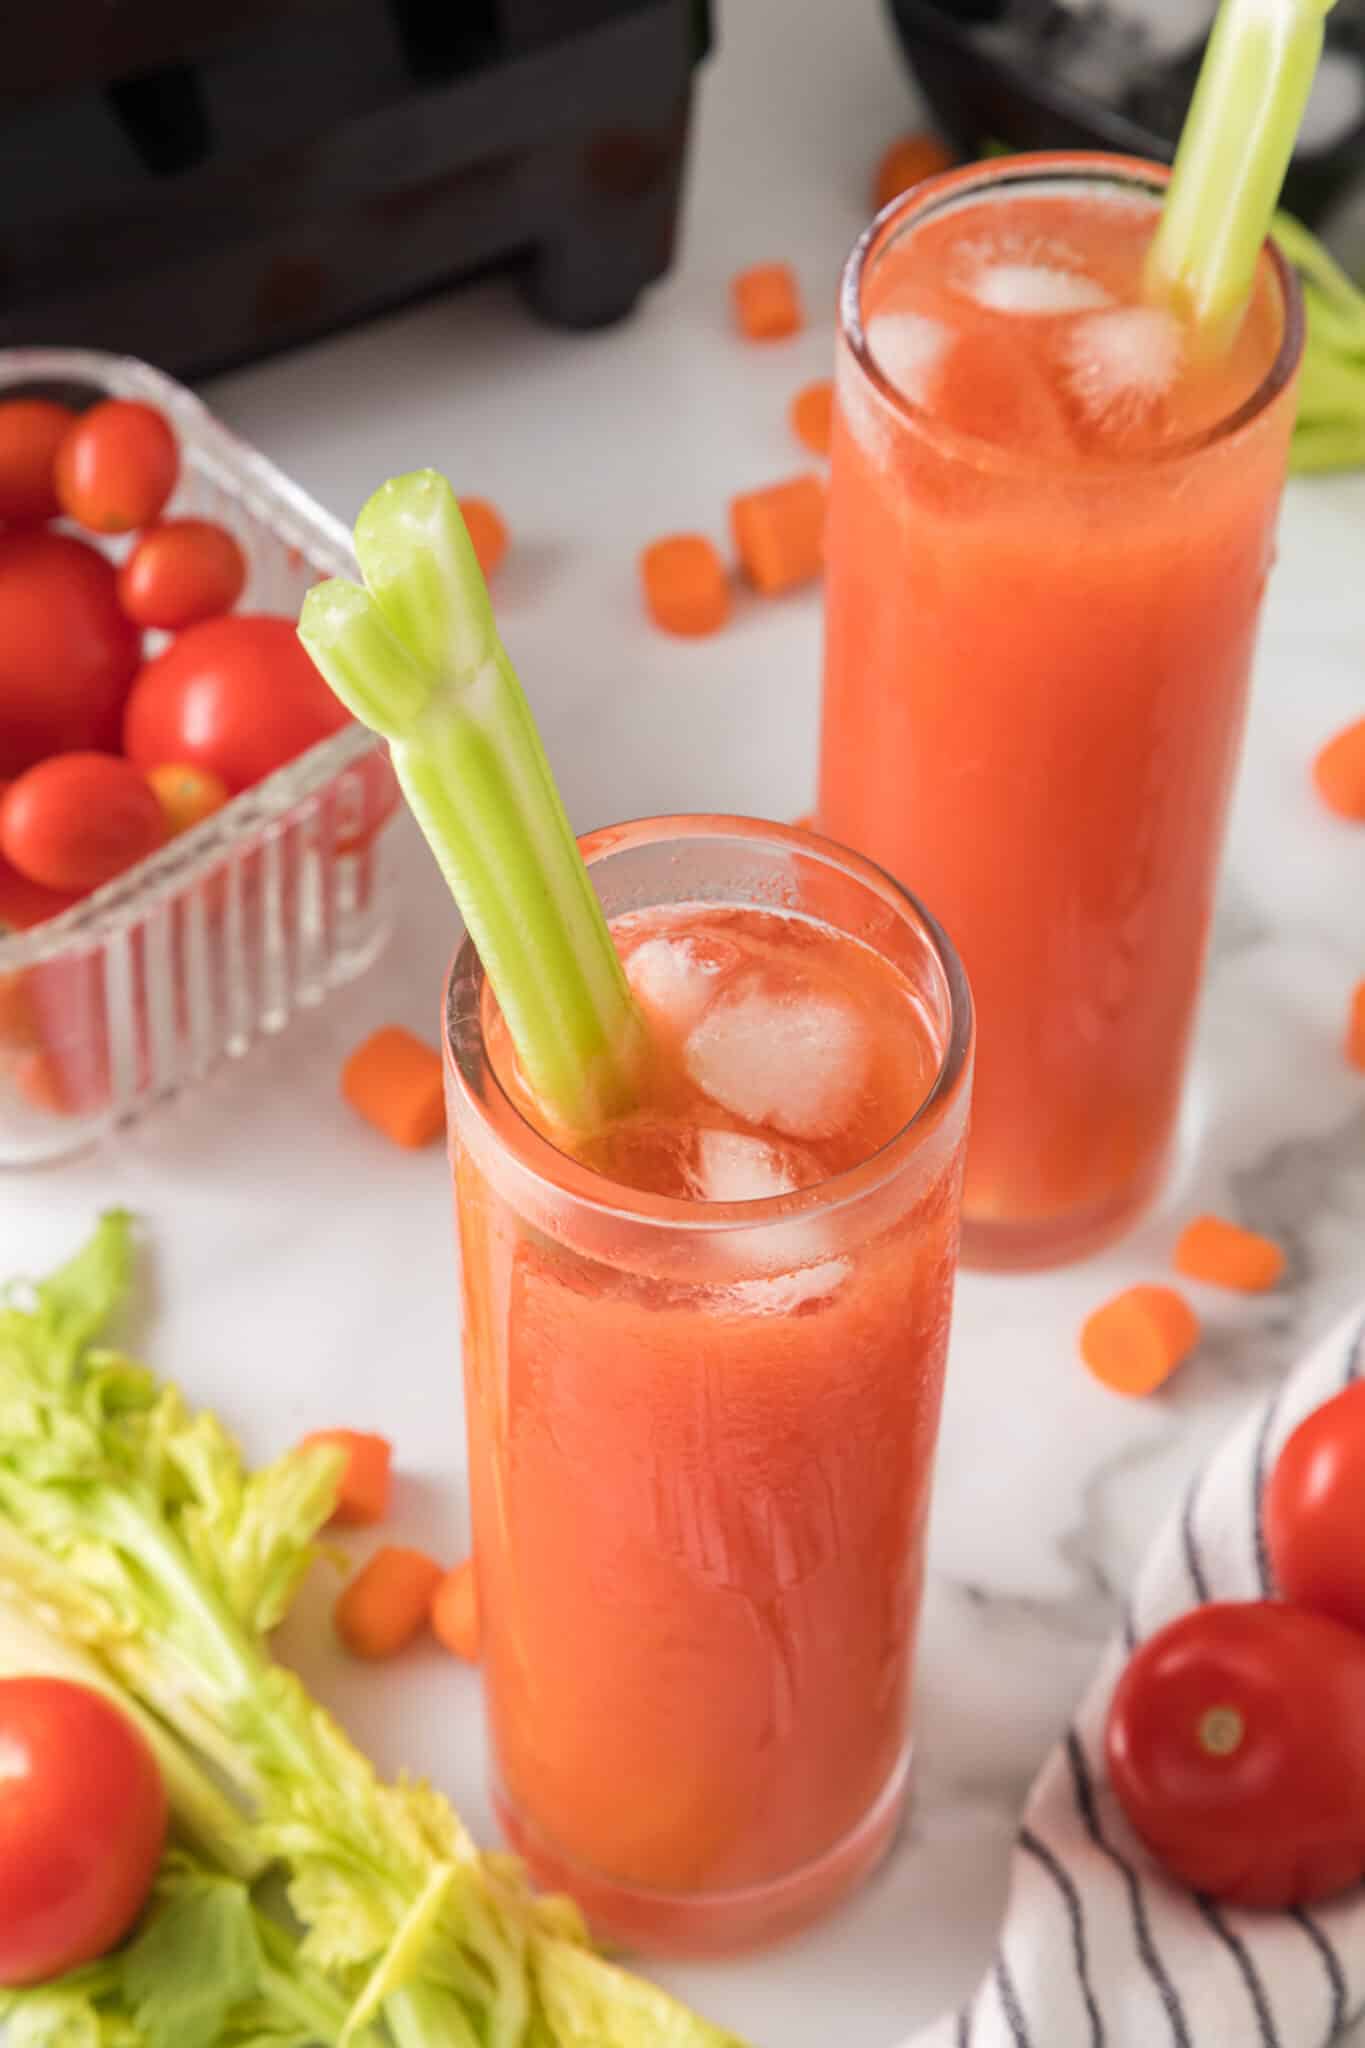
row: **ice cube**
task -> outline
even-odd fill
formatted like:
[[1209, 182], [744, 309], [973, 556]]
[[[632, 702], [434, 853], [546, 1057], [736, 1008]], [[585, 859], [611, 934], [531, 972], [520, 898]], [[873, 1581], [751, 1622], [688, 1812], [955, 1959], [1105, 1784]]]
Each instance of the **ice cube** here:
[[724, 976], [742, 958], [738, 947], [723, 939], [682, 936], [675, 938], [660, 936], [645, 940], [627, 956], [624, 969], [636, 999], [662, 1022], [684, 1036], [698, 1022], [719, 987]]
[[887, 312], [872, 316], [866, 327], [866, 345], [883, 374], [903, 396], [920, 405], [927, 404], [935, 374], [953, 339], [952, 330], [944, 323], [925, 314], [913, 312]]
[[1174, 314], [1160, 307], [1131, 306], [1084, 317], [1071, 326], [1065, 341], [1065, 369], [1069, 387], [1092, 423], [1120, 425], [1140, 418], [1169, 393], [1181, 370], [1184, 348], [1181, 326]]
[[709, 1098], [752, 1124], [768, 1126], [800, 1140], [833, 1136], [850, 1121], [866, 1077], [869, 1049], [853, 1007], [827, 995], [775, 995], [750, 981], [718, 997], [686, 1040], [683, 1055], [692, 1080]]
[[835, 1256], [786, 1273], [761, 1276], [736, 1283], [728, 1292], [748, 1309], [761, 1313], [788, 1314], [830, 1298], [851, 1271], [850, 1260]]
[[703, 1128], [697, 1135], [694, 1197], [701, 1201], [723, 1203], [761, 1200], [788, 1194], [821, 1178], [820, 1164], [794, 1147], [775, 1145], [745, 1133]]
[[1112, 305], [1111, 297], [1097, 281], [1072, 271], [1036, 263], [997, 262], [981, 267], [968, 286], [969, 297], [984, 308], [1001, 313], [1025, 315], [1059, 315], [1092, 311]]

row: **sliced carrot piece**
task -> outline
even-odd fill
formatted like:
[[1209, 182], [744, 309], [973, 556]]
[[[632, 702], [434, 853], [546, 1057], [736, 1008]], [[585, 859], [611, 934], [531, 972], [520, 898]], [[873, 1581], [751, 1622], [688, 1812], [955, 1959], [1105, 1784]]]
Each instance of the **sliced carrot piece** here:
[[789, 421], [796, 436], [811, 452], [823, 456], [829, 453], [832, 430], [834, 390], [832, 380], [822, 379], [804, 387], [792, 399], [789, 409]]
[[473, 1558], [469, 1558], [446, 1573], [435, 1590], [431, 1605], [431, 1625], [439, 1641], [455, 1656], [472, 1663], [478, 1662], [480, 1654], [480, 1620]]
[[879, 160], [873, 184], [873, 211], [878, 212], [916, 184], [951, 168], [955, 159], [945, 146], [933, 135], [921, 132], [904, 135], [890, 145]]
[[1365, 981], [1361, 981], [1353, 991], [1348, 1019], [1347, 1042], [1347, 1057], [1353, 1065], [1365, 1070]]
[[764, 595], [780, 594], [815, 579], [821, 573], [825, 491], [820, 477], [804, 475], [732, 499], [730, 508], [731, 522], [737, 552], [750, 583]]
[[1274, 1287], [1283, 1274], [1286, 1262], [1284, 1250], [1273, 1240], [1211, 1213], [1194, 1218], [1183, 1230], [1175, 1248], [1174, 1263], [1178, 1271], [1190, 1278], [1241, 1292], [1262, 1292]]
[[1313, 778], [1321, 798], [1336, 814], [1353, 821], [1365, 821], [1365, 718], [1340, 731], [1321, 748], [1313, 763]]
[[302, 1447], [329, 1446], [345, 1451], [346, 1461], [338, 1486], [337, 1503], [331, 1521], [341, 1526], [370, 1526], [384, 1521], [389, 1509], [392, 1486], [392, 1447], [388, 1440], [376, 1434], [337, 1428], [310, 1432], [302, 1441]]
[[740, 332], [749, 340], [767, 340], [783, 338], [800, 330], [803, 325], [803, 312], [798, 283], [791, 266], [785, 263], [767, 263], [753, 266], [737, 274], [731, 281], [732, 305]]
[[1146, 1395], [1158, 1388], [1193, 1349], [1201, 1333], [1198, 1318], [1185, 1297], [1172, 1288], [1140, 1284], [1123, 1291], [1094, 1311], [1084, 1322], [1079, 1340], [1082, 1358], [1096, 1378], [1113, 1391], [1130, 1396]]
[[719, 629], [730, 615], [731, 595], [725, 567], [717, 549], [707, 537], [697, 534], [676, 534], [660, 538], [646, 547], [639, 556], [639, 571], [647, 609], [654, 622], [668, 632], [689, 637], [708, 634]]
[[443, 1082], [440, 1054], [402, 1026], [390, 1025], [373, 1032], [348, 1058], [342, 1070], [341, 1091], [346, 1101], [377, 1130], [399, 1146], [416, 1150], [436, 1140], [444, 1127]]
[[398, 1546], [386, 1546], [377, 1550], [341, 1593], [334, 1610], [334, 1625], [345, 1648], [358, 1658], [381, 1660], [397, 1654], [415, 1638], [428, 1621], [432, 1599], [443, 1574], [441, 1566], [424, 1552]]
[[485, 578], [491, 577], [506, 554], [509, 541], [508, 529], [499, 511], [491, 502], [477, 498], [460, 498], [458, 502], [481, 570]]

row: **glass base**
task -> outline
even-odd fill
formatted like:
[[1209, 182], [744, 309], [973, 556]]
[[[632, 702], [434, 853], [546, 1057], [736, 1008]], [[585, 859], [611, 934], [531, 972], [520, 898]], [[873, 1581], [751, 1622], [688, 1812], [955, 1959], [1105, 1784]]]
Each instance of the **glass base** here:
[[900, 1826], [909, 1786], [911, 1754], [908, 1745], [881, 1793], [858, 1825], [825, 1855], [776, 1880], [736, 1890], [676, 1894], [632, 1887], [586, 1870], [549, 1843], [494, 1783], [493, 1803], [505, 1835], [540, 1887], [570, 1893], [583, 1911], [596, 1938], [614, 1945], [659, 1956], [698, 1958], [732, 1954], [767, 1945], [788, 1936], [829, 1912], [868, 1877], [890, 1848]]

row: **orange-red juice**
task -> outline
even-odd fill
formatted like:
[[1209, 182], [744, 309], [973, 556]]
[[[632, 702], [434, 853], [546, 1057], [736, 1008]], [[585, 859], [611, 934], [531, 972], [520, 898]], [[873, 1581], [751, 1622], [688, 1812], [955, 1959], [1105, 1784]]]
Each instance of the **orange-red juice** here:
[[925, 893], [961, 950], [978, 1008], [979, 1054], [964, 1210], [964, 1254], [985, 1263], [1030, 1264], [1078, 1254], [1118, 1233], [1158, 1186], [1172, 1141], [1290, 429], [1300, 328], [1296, 289], [1270, 257], [1231, 352], [1207, 363], [1172, 315], [1141, 303], [1142, 266], [1157, 218], [1156, 174], [1113, 158], [1019, 159], [954, 175], [883, 215], [855, 254], [845, 280], [827, 546], [827, 643], [819, 822]]
[[471, 1492], [497, 1799], [511, 1838], [543, 1879], [570, 1888], [604, 1929], [657, 1946], [720, 1948], [762, 1938], [819, 1910], [867, 1869], [890, 1837], [904, 1784], [912, 1652], [955, 1259], [971, 1041], [965, 985], [940, 936], [886, 877], [808, 836], [731, 821], [681, 821], [614, 833], [593, 874], [616, 916], [612, 928], [652, 1031], [651, 1066], [635, 1113], [569, 1154], [552, 1146], [518, 1080], [498, 1016], [452, 982], [452, 1138], [462, 1260]]

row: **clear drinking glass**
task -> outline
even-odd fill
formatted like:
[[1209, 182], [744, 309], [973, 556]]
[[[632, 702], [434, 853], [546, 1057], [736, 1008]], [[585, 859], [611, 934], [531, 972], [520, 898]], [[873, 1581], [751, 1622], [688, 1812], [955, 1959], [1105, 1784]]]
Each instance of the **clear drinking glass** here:
[[461, 951], [449, 980], [446, 1044], [452, 1162], [462, 1267], [470, 1483], [497, 1805], [509, 1838], [541, 1880], [575, 1893], [598, 1929], [646, 1948], [706, 1952], [763, 1940], [821, 1911], [872, 1867], [893, 1834], [908, 1775], [911, 1672], [954, 1273], [972, 1050], [971, 998], [949, 941], [913, 898], [868, 861], [805, 832], [730, 817], [655, 818], [597, 833], [584, 848], [609, 918], [707, 915], [717, 908], [780, 914], [785, 937], [844, 935], [905, 998], [902, 1054], [926, 1059], [927, 1089], [910, 1121], [851, 1170], [787, 1195], [718, 1204], [647, 1194], [592, 1173], [524, 1120], [489, 1053], [492, 1007], [473, 947]]
[[1023, 156], [964, 170], [907, 195], [879, 217], [853, 252], [843, 280], [827, 555], [827, 636], [819, 824], [923, 890], [959, 946], [977, 1002], [979, 1046], [962, 1230], [964, 1261], [995, 1266], [1045, 1265], [1084, 1253], [1118, 1235], [1155, 1193], [1169, 1160], [1293, 417], [1304, 321], [1296, 278], [1271, 247], [1234, 355], [1205, 366], [1161, 313], [1132, 304], [1166, 176], [1162, 168], [1104, 155]]

